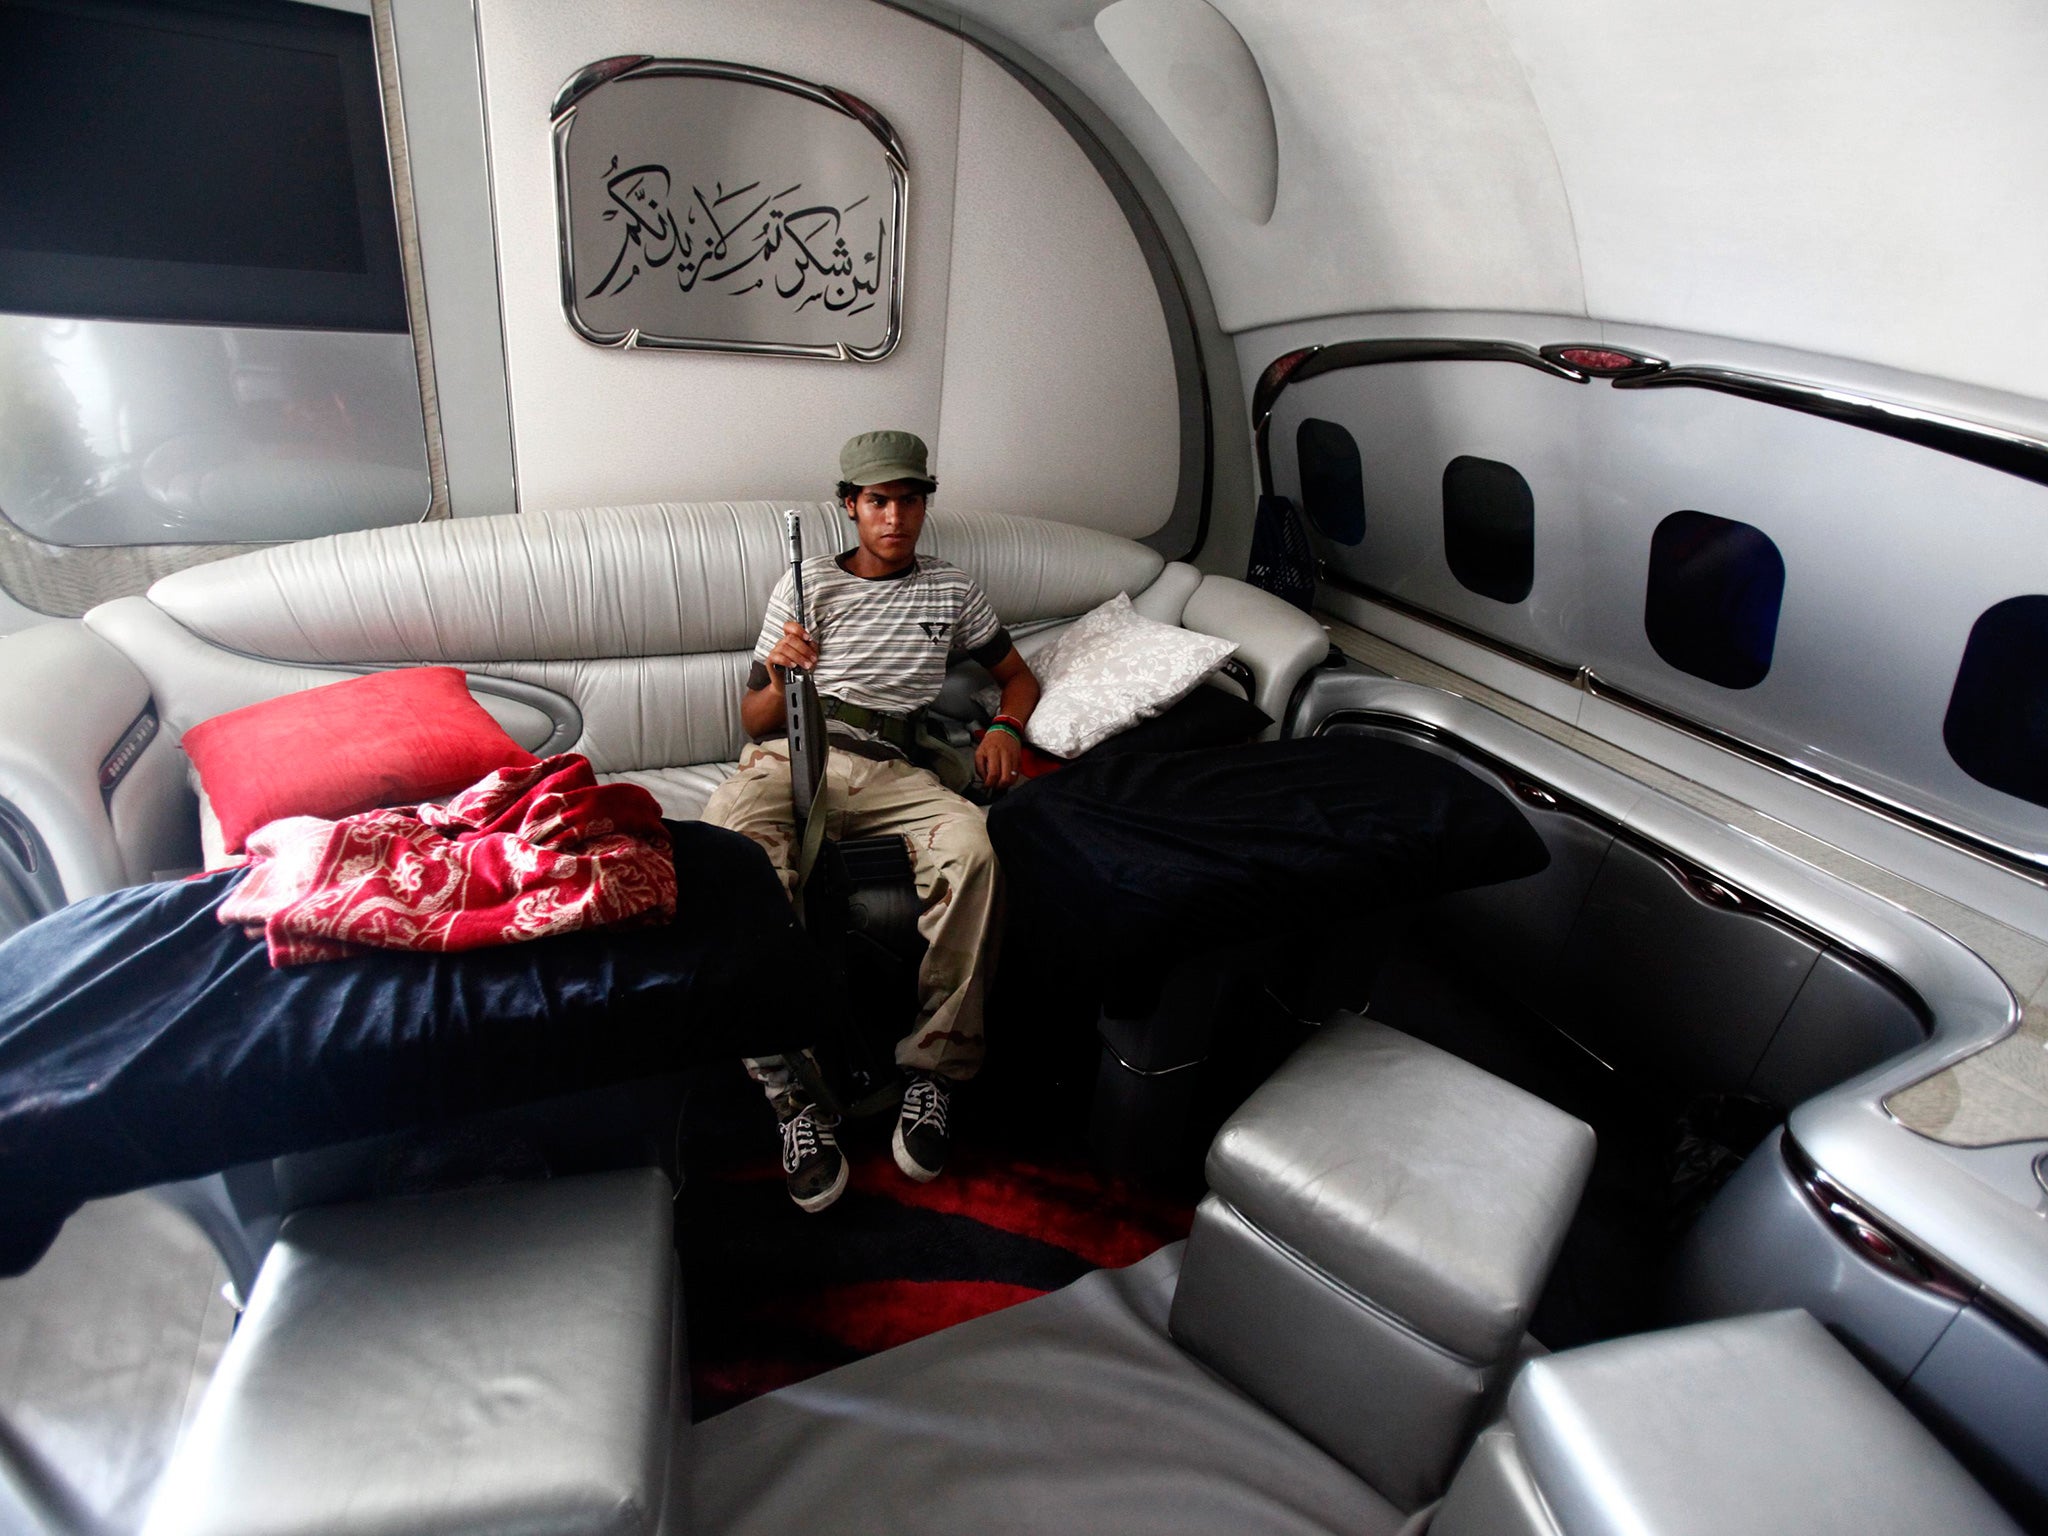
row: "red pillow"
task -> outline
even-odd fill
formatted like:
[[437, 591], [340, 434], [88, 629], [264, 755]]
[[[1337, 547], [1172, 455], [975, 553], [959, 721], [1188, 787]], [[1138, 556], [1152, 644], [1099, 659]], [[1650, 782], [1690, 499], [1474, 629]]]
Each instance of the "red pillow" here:
[[240, 853], [251, 832], [275, 819], [299, 814], [335, 818], [380, 806], [415, 803], [461, 791], [499, 768], [531, 766], [538, 760], [513, 740], [469, 694], [462, 671], [448, 667], [419, 667], [383, 671], [282, 696], [214, 717], [185, 731], [182, 741], [218, 818], [227, 852]]

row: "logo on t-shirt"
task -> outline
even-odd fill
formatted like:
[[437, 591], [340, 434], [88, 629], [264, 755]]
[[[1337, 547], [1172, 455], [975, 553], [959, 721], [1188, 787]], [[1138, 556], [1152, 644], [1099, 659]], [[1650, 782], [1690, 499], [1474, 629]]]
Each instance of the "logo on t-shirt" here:
[[917, 621], [929, 641], [936, 645], [945, 643], [952, 625], [950, 621]]

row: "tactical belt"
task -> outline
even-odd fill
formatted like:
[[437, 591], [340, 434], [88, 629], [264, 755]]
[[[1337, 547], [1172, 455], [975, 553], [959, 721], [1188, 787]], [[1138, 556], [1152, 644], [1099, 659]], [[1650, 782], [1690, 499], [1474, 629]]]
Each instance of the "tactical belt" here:
[[835, 720], [871, 734], [909, 756], [915, 756], [924, 723], [925, 710], [921, 708], [902, 714], [891, 713], [858, 705], [829, 695], [820, 695], [822, 711], [828, 720]]

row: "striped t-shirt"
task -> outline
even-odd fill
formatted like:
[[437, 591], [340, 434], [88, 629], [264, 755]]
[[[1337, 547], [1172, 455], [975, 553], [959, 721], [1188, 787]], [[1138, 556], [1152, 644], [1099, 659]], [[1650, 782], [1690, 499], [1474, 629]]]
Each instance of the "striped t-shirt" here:
[[[819, 653], [813, 676], [818, 692], [859, 706], [899, 714], [930, 704], [939, 696], [950, 657], [966, 653], [988, 664], [1001, 659], [1010, 647], [1009, 638], [981, 587], [960, 568], [935, 557], [918, 555], [910, 566], [887, 577], [863, 578], [847, 572], [832, 555], [806, 559], [803, 570], [810, 633]], [[753, 658], [758, 668], [782, 635], [784, 624], [794, 617], [792, 578], [786, 570], [771, 594]], [[834, 734], [866, 735], [835, 721]]]

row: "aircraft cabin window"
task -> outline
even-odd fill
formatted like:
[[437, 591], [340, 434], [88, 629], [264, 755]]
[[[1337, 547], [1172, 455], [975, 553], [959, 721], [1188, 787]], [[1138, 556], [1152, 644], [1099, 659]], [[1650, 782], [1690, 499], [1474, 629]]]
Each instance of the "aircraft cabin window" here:
[[1726, 688], [1745, 689], [1760, 683], [1770, 670], [1785, 578], [1784, 558], [1768, 535], [1752, 525], [1694, 510], [1680, 510], [1661, 520], [1652, 537], [1644, 624], [1647, 637], [1659, 656], [1674, 668]]
[[1944, 742], [1952, 759], [1971, 777], [1992, 788], [2048, 807], [2048, 595], [2033, 594], [2009, 598], [1988, 609], [1973, 625], [1956, 678], [1943, 727]]
[[1366, 526], [1362, 465], [1357, 444], [1349, 432], [1339, 424], [1315, 418], [1305, 418], [1296, 431], [1303, 509], [1315, 528], [1326, 537], [1340, 544], [1355, 545], [1362, 541]]
[[1461, 454], [1447, 465], [1442, 480], [1444, 547], [1449, 568], [1462, 586], [1475, 593], [1509, 605], [1527, 599], [1533, 585], [1534, 515], [1532, 491], [1523, 476], [1509, 464]]

